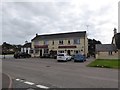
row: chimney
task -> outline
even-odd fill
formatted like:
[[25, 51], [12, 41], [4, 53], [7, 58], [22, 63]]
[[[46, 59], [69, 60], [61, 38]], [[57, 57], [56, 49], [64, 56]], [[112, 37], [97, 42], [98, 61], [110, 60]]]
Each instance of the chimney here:
[[113, 32], [114, 30], [114, 35], [117, 34], [117, 29], [115, 27], [114, 29]]
[[37, 36], [38, 36], [37, 32], [36, 35]]
[[25, 41], [25, 44], [29, 43], [27, 42], [29, 41]]

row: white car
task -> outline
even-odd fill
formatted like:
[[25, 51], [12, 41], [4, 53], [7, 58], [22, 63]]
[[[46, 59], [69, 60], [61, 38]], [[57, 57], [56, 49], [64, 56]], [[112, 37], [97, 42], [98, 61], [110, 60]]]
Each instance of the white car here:
[[57, 61], [67, 61], [71, 60], [71, 56], [66, 53], [59, 53], [57, 56]]

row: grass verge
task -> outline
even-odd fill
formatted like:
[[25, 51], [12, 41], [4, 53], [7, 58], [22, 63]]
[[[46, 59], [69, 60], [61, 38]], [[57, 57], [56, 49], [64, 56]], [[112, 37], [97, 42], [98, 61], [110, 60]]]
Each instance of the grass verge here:
[[87, 66], [91, 67], [95, 67], [106, 68], [111, 68], [120, 69], [120, 59], [96, 59], [96, 60], [87, 65]]

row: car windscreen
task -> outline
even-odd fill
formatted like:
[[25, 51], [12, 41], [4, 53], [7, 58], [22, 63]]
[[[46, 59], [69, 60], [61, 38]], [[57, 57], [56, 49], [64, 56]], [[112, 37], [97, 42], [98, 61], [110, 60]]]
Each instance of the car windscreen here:
[[78, 57], [84, 57], [81, 55], [77, 55], [73, 56], [77, 58]]
[[64, 54], [58, 54], [58, 56], [64, 56]]

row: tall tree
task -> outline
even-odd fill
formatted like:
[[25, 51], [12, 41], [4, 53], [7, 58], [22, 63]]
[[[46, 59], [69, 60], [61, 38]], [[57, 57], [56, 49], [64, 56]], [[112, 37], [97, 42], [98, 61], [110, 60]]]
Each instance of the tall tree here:
[[95, 45], [98, 44], [103, 44], [101, 42], [94, 39], [88, 39], [88, 51], [89, 55], [95, 55]]

